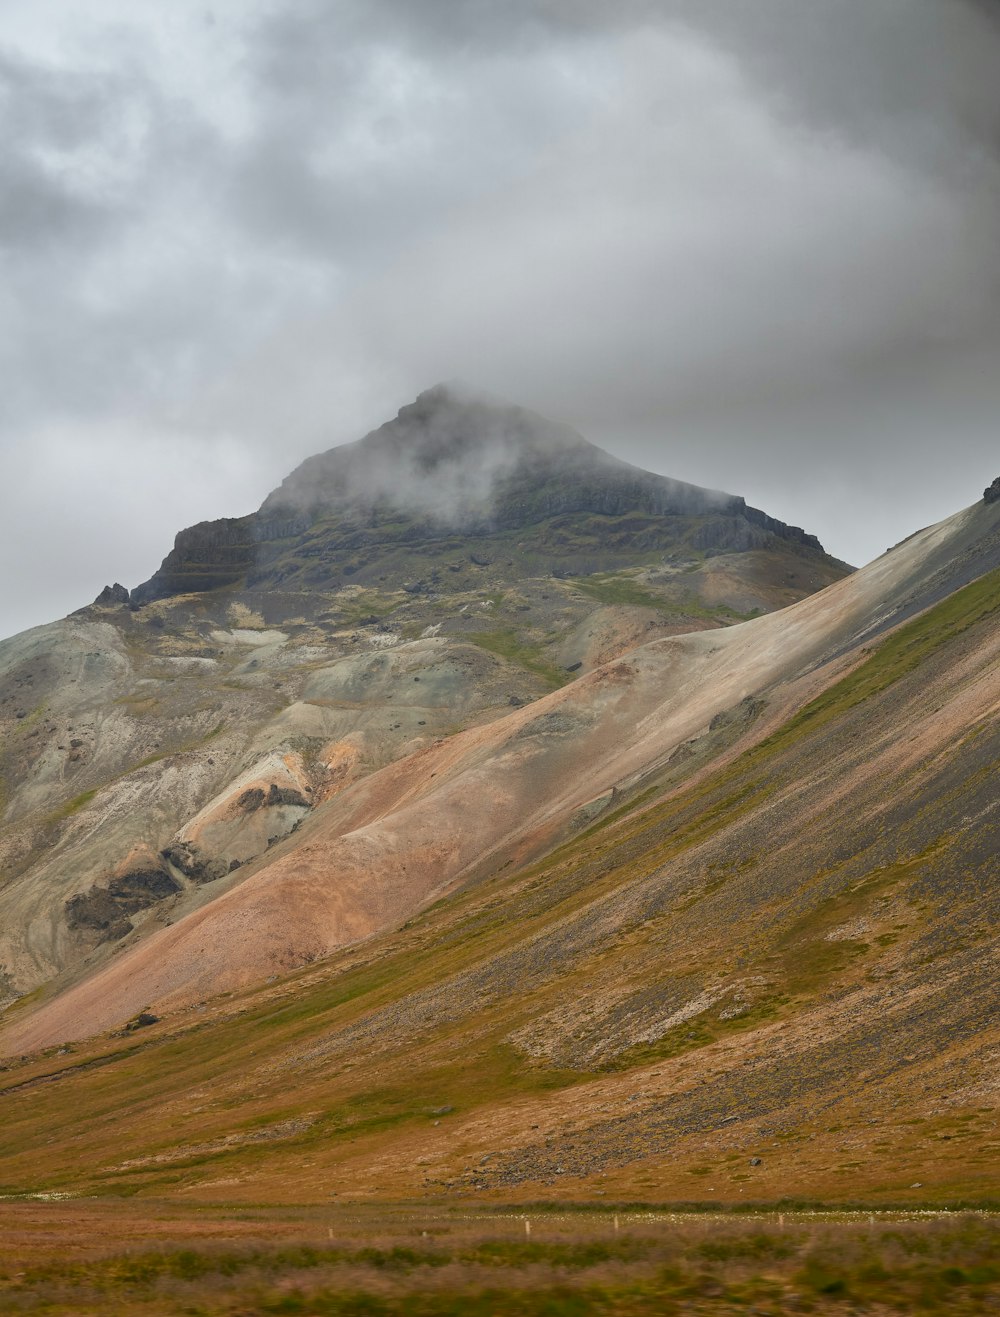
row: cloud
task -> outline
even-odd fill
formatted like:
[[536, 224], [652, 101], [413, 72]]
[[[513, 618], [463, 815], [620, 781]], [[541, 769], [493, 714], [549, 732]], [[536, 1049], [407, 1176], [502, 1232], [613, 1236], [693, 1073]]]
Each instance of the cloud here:
[[107, 130], [107, 106], [99, 87], [87, 78], [60, 79], [53, 69], [40, 69], [0, 51], [0, 104], [5, 124], [4, 143], [0, 156], [0, 249], [20, 257], [58, 242], [87, 246], [102, 239], [115, 224], [115, 214], [94, 185], [88, 147], [92, 140]]
[[720, 0], [678, 0], [691, 21], [735, 54], [742, 66], [780, 110], [868, 147], [873, 145], [914, 162], [945, 170], [962, 163], [954, 157], [982, 151], [995, 156], [1000, 146], [1000, 108], [995, 75], [1000, 47], [1000, 23], [993, 1], [883, 0], [860, 6], [849, 0], [826, 0], [805, 6], [793, 0], [759, 0], [751, 7]]
[[[0, 239], [9, 255], [0, 321], [5, 392], [0, 437], [10, 474], [0, 487], [9, 557], [43, 565], [28, 586], [29, 603], [0, 614], [0, 632], [86, 601], [112, 576], [135, 584], [195, 517], [248, 511], [307, 454], [359, 437], [436, 380], [458, 376], [563, 420], [630, 460], [693, 482], [729, 489], [823, 537], [841, 555], [858, 560], [973, 497], [995, 473], [993, 356], [1000, 347], [999, 31], [990, 5], [964, 0], [755, 0], [515, 1], [505, 7], [461, 0], [217, 4], [209, 21], [201, 5], [101, 0], [69, 14], [52, 0], [10, 0], [0, 71], [7, 134], [0, 146]], [[97, 507], [121, 556], [112, 570], [90, 513]], [[71, 451], [72, 483], [41, 468]]]
[[[295, 427], [309, 428], [309, 417], [339, 418], [352, 383], [380, 363], [373, 393], [395, 380], [399, 400], [428, 381], [455, 373], [574, 420], [597, 440], [704, 428], [704, 417], [730, 421], [730, 436], [718, 435], [710, 477], [727, 484], [719, 459], [732, 459], [747, 428], [740, 417], [803, 407], [804, 400], [856, 390], [908, 361], [933, 363], [991, 336], [995, 311], [993, 211], [904, 159], [862, 147], [852, 136], [815, 132], [797, 116], [776, 116], [736, 60], [695, 33], [670, 28], [619, 34], [576, 58], [608, 92], [525, 171], [452, 213], [446, 225], [413, 241], [334, 310], [269, 341], [247, 375], [267, 381], [252, 392], [252, 413], [268, 428], [293, 397]], [[801, 451], [806, 445], [799, 420], [773, 434], [768, 451]], [[310, 342], [328, 368], [314, 372]], [[737, 461], [728, 483], [746, 473]], [[289, 384], [274, 392], [275, 373]]]

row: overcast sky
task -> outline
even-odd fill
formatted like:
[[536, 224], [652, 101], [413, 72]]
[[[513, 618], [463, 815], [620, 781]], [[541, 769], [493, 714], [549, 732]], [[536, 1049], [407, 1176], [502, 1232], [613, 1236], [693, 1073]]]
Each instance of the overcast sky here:
[[1000, 18], [988, 0], [189, 0], [5, 0], [0, 11], [0, 556], [0, 636], [65, 614], [115, 579], [133, 587], [153, 572], [183, 525], [252, 510], [302, 457], [363, 435], [436, 380], [457, 378], [569, 422], [609, 451], [662, 473], [732, 492], [819, 535], [830, 552], [859, 564], [915, 529], [973, 501], [1000, 471]]

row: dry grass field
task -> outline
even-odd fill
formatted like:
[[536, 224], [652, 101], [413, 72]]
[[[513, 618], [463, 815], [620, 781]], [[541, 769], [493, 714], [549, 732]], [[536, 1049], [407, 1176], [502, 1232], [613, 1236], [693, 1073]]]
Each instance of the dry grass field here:
[[505, 1212], [423, 1206], [275, 1208], [205, 1205], [196, 1210], [156, 1202], [138, 1203], [4, 1203], [0, 1258], [0, 1302], [5, 1313], [130, 1314], [189, 1314], [193, 1317], [249, 1317], [253, 1314], [329, 1314], [338, 1317], [530, 1317], [583, 1317], [586, 1313], [638, 1317], [677, 1313], [990, 1313], [1000, 1299], [1000, 1221], [986, 1214], [778, 1212], [749, 1216], [625, 1209], [550, 1211], [535, 1205]]

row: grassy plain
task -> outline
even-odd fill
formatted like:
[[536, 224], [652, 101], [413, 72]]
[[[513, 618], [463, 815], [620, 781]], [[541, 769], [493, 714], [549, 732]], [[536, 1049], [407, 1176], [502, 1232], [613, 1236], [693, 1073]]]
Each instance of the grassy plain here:
[[0, 1254], [0, 1299], [6, 1312], [190, 1314], [194, 1317], [236, 1317], [276, 1313], [339, 1317], [585, 1317], [646, 1317], [676, 1313], [989, 1313], [1000, 1295], [1000, 1223], [989, 1215], [821, 1214], [790, 1211], [740, 1216], [627, 1208], [552, 1212], [529, 1204], [501, 1213], [398, 1205], [375, 1211], [354, 1205], [285, 1211], [205, 1205], [196, 1212], [154, 1202], [129, 1218], [105, 1203], [7, 1205]]

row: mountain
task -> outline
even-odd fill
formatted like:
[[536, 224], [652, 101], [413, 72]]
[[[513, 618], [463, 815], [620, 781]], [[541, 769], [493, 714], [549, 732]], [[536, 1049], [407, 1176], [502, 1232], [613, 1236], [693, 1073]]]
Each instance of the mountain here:
[[[239, 583], [262, 592], [268, 620], [284, 621], [283, 608], [303, 608], [313, 616], [318, 594], [349, 584], [409, 584], [411, 589], [440, 583], [445, 570], [450, 588], [482, 584], [482, 569], [498, 564], [506, 581], [542, 575], [577, 575], [609, 570], [659, 553], [690, 562], [705, 554], [771, 549], [829, 565], [816, 538], [746, 505], [745, 500], [642, 471], [607, 454], [570, 429], [524, 409], [479, 399], [439, 384], [400, 410], [396, 418], [360, 440], [306, 460], [250, 517], [203, 523], [183, 532], [158, 572], [133, 593], [135, 603]], [[479, 551], [470, 555], [469, 540], [474, 539]]]
[[[814, 538], [728, 496], [637, 470], [534, 413], [440, 387], [427, 391], [372, 435], [304, 462], [252, 515], [182, 530], [158, 574], [132, 591], [117, 583], [69, 618], [0, 644], [0, 1003], [89, 975], [150, 934], [211, 906], [279, 854], [283, 839], [304, 843], [314, 822], [357, 809], [349, 788], [395, 762], [415, 772], [460, 730], [483, 728], [651, 639], [724, 627], [798, 599], [844, 576], [849, 568], [826, 555]], [[427, 881], [415, 873], [412, 883], [374, 907], [366, 898], [344, 912], [344, 937], [392, 923], [428, 897]], [[311, 941], [274, 947], [283, 968], [330, 947], [315, 930]]]
[[[49, 992], [11, 1007], [5, 1021], [3, 1182], [47, 1193], [119, 1194], [180, 1204], [329, 1204], [331, 1194], [383, 1202], [659, 1201], [987, 1204], [996, 1187], [998, 854], [996, 767], [1000, 754], [1000, 502], [985, 499], [910, 538], [864, 568], [787, 608], [733, 625], [654, 638], [529, 703], [419, 746], [332, 794], [227, 891]], [[305, 808], [254, 796], [254, 809]]]

